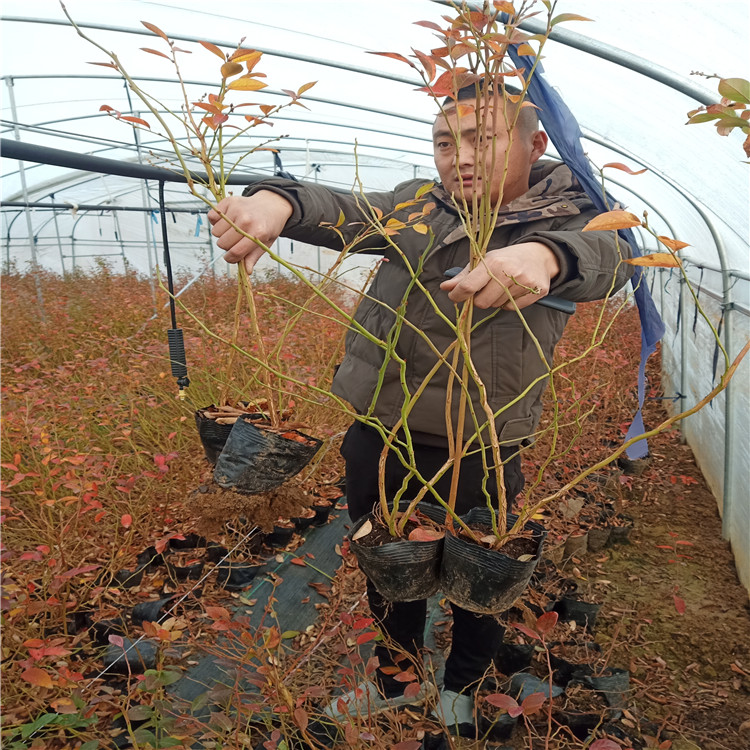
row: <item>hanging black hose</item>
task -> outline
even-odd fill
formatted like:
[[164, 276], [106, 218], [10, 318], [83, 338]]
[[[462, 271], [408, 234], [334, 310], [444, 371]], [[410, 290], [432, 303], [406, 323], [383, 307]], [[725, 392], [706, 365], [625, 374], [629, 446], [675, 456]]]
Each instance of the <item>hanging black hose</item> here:
[[187, 376], [187, 368], [183, 333], [182, 329], [177, 328], [173, 278], [166, 220], [166, 211], [164, 193], [164, 182], [159, 180], [159, 204], [164, 254], [164, 263], [166, 267], [171, 321], [171, 328], [167, 330], [170, 361], [172, 375], [176, 378], [179, 389], [179, 398], [184, 398], [184, 389], [189, 386], [190, 381]]

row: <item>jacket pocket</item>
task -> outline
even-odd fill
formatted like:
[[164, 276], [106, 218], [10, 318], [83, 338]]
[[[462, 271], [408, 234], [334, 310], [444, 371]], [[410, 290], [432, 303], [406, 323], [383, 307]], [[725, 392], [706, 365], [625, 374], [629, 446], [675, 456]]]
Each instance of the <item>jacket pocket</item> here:
[[489, 393], [492, 400], [508, 401], [520, 394], [523, 388], [524, 362], [524, 342], [525, 330], [515, 313], [499, 313], [499, 316], [512, 316], [513, 320], [509, 320], [507, 324], [502, 320], [493, 321], [490, 325], [490, 338], [491, 350], [489, 359], [491, 368], [491, 372], [487, 374], [485, 383], [490, 384]]

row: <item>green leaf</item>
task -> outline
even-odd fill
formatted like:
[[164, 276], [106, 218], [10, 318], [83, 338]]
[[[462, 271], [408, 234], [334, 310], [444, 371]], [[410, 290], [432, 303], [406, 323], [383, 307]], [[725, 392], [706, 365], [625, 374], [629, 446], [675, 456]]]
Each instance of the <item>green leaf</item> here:
[[151, 718], [153, 712], [150, 706], [142, 705], [135, 705], [127, 710], [127, 718], [131, 721], [143, 721]]
[[415, 198], [419, 199], [434, 188], [434, 183], [431, 182], [421, 186], [416, 192]]
[[718, 90], [721, 96], [736, 102], [740, 102], [746, 104], [750, 104], [750, 82], [744, 79], [738, 78], [731, 78], [727, 79], [721, 79], [718, 86]]
[[708, 113], [703, 113], [695, 115], [689, 118], [687, 122], [689, 124], [696, 124], [711, 121], [719, 118], [719, 114]]
[[86, 742], [80, 746], [79, 750], [97, 750], [100, 746], [98, 740], [92, 740]]
[[281, 639], [291, 639], [299, 635], [301, 631], [292, 630], [288, 630], [281, 634]]
[[58, 716], [56, 713], [47, 713], [42, 715], [32, 722], [23, 726], [21, 729], [21, 737], [24, 739], [28, 738], [29, 736], [45, 726], [55, 721]]

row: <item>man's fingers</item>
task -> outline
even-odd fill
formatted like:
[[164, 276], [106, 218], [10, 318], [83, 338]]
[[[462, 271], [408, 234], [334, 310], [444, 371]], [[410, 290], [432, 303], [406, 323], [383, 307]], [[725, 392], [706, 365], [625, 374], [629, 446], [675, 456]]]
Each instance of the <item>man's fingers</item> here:
[[252, 273], [255, 266], [264, 253], [263, 249], [256, 245], [256, 248], [248, 253], [243, 259], [243, 263], [248, 274]]
[[241, 238], [235, 242], [224, 241], [225, 235], [216, 243], [221, 249], [225, 249], [229, 248], [223, 257], [228, 263], [237, 263], [246, 256], [252, 253], [257, 253], [262, 254], [263, 250], [255, 243], [250, 239], [236, 235]]
[[457, 303], [465, 301], [485, 287], [490, 279], [488, 272], [482, 265], [467, 273], [462, 272], [453, 280], [457, 282], [449, 294], [449, 297], [452, 301]]

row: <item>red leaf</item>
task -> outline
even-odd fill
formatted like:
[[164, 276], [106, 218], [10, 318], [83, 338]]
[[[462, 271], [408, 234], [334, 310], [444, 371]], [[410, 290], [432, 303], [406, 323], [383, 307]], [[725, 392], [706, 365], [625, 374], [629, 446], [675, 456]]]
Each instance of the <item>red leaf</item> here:
[[536, 622], [536, 629], [539, 634], [546, 635], [554, 628], [558, 620], [558, 612], [547, 612], [539, 617]]
[[94, 522], [97, 523], [106, 515], [106, 511], [100, 511], [100, 512], [96, 514], [94, 518]]
[[360, 618], [353, 622], [352, 626], [354, 630], [361, 630], [368, 627], [373, 624], [375, 618]]
[[415, 681], [406, 686], [403, 694], [405, 698], [410, 699], [415, 698], [419, 694], [421, 689], [421, 685], [419, 681]]
[[544, 693], [538, 692], [530, 695], [521, 703], [521, 708], [524, 715], [529, 716], [539, 711], [545, 702], [546, 698]]
[[412, 672], [406, 671], [402, 671], [395, 675], [393, 679], [399, 682], [412, 682], [417, 679], [416, 675]]
[[374, 639], [379, 635], [376, 632], [372, 631], [364, 633], [360, 634], [356, 639], [356, 643], [359, 645], [362, 645]]
[[485, 697], [485, 701], [491, 705], [506, 711], [507, 713], [512, 709], [518, 708], [518, 702], [510, 696], [505, 694], [492, 694]]
[[413, 24], [423, 27], [431, 29], [440, 32], [443, 30], [436, 23], [428, 21], [418, 21]]
[[290, 561], [291, 563], [300, 566], [306, 566], [306, 562], [303, 558], [295, 557], [297, 558], [292, 558]]
[[21, 675], [22, 679], [35, 686], [46, 688], [53, 688], [53, 683], [51, 677], [45, 670], [37, 667], [28, 667]]
[[167, 548], [168, 539], [164, 538], [156, 541], [154, 546], [157, 553], [161, 553]]
[[539, 634], [535, 632], [535, 631], [520, 623], [513, 623], [513, 626], [525, 635], [529, 637], [537, 640], [541, 640]]
[[109, 643], [119, 648], [124, 648], [124, 642], [122, 636], [114, 634], [109, 634], [108, 639]]
[[409, 532], [408, 541], [423, 542], [433, 542], [444, 537], [444, 531], [440, 531], [433, 529], [418, 527]]
[[675, 594], [673, 596], [675, 608], [679, 615], [684, 615], [686, 608], [686, 602]]
[[593, 743], [589, 746], [589, 750], [621, 750], [620, 745], [608, 739], [598, 739]]
[[129, 514], [123, 514], [121, 518], [121, 523], [124, 528], [129, 528], [132, 524], [132, 520], [133, 522], [132, 516]]
[[406, 740], [392, 746], [390, 750], [419, 750], [422, 746], [422, 742], [417, 740]]
[[306, 730], [308, 723], [308, 716], [306, 711], [303, 708], [299, 707], [294, 710], [293, 714], [295, 721], [297, 725], [303, 732]]

